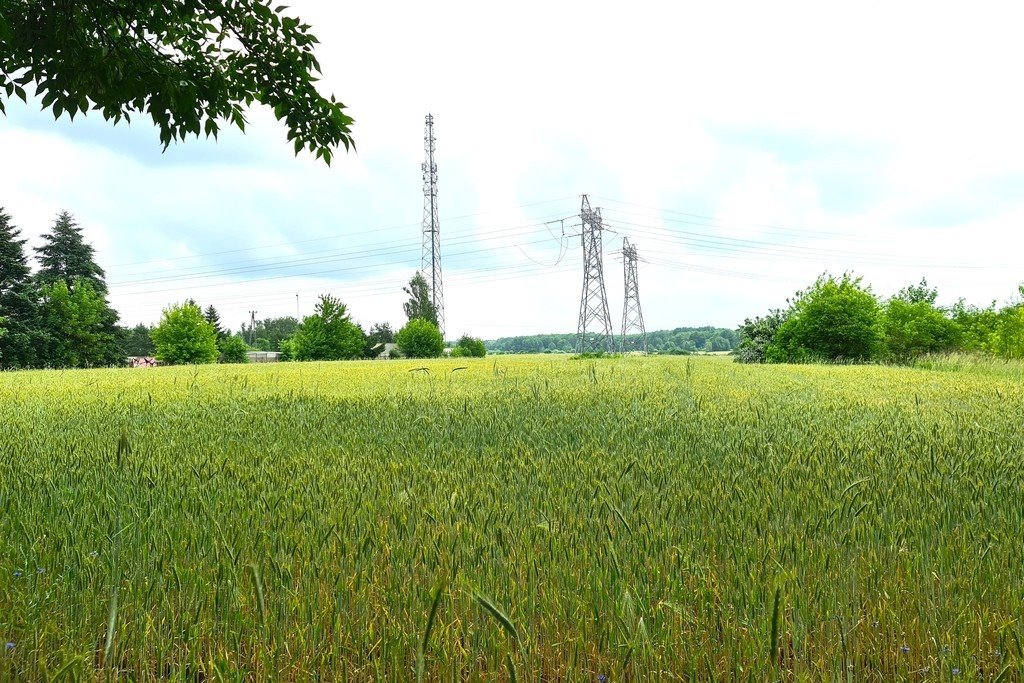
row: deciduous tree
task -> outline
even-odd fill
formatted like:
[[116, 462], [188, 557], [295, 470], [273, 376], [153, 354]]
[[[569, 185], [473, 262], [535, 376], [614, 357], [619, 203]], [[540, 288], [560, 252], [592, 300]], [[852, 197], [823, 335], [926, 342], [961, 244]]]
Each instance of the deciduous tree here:
[[414, 358], [431, 358], [440, 356], [444, 349], [444, 342], [440, 331], [437, 325], [424, 318], [413, 318], [396, 334], [396, 342], [403, 356]]
[[159, 361], [170, 364], [204, 364], [216, 362], [219, 355], [214, 328], [206, 320], [198, 306], [187, 302], [164, 309], [160, 323], [153, 329], [151, 336], [154, 344], [156, 357]]
[[824, 274], [806, 291], [798, 293], [785, 320], [779, 328], [775, 340], [766, 351], [767, 360], [779, 362], [804, 362], [810, 360], [833, 361], [868, 361], [878, 357], [882, 348], [882, 336], [878, 301], [869, 288], [863, 284], [861, 278], [846, 273], [839, 277]]
[[70, 287], [63, 279], [42, 287], [42, 312], [48, 340], [44, 362], [51, 367], [94, 367], [119, 364], [123, 358], [112, 330], [109, 318], [110, 310], [102, 293], [98, 292], [90, 280], [76, 279]]
[[316, 306], [316, 314], [306, 317], [293, 338], [295, 356], [297, 360], [333, 360], [354, 359], [362, 356], [365, 346], [365, 336], [361, 328], [352, 322], [343, 303], [332, 295], [322, 295]]
[[236, 335], [227, 335], [219, 341], [218, 346], [220, 353], [220, 362], [236, 364], [249, 362], [248, 353], [249, 348], [242, 338]]
[[18, 97], [27, 101], [30, 86], [57, 118], [66, 113], [71, 119], [92, 109], [115, 123], [146, 113], [156, 126], [163, 146], [191, 135], [216, 135], [226, 122], [244, 130], [246, 107], [257, 101], [268, 106], [286, 126], [296, 153], [306, 148], [328, 163], [339, 144], [349, 149], [351, 120], [342, 104], [319, 93], [315, 84], [320, 67], [313, 50], [318, 41], [306, 23], [286, 12], [286, 8], [273, 0], [75, 0], [0, 0], [0, 112], [4, 111], [4, 98]]
[[403, 291], [410, 297], [408, 301], [403, 305], [403, 309], [409, 321], [420, 319], [426, 320], [435, 326], [438, 326], [437, 311], [431, 299], [428, 283], [421, 273], [417, 271]]

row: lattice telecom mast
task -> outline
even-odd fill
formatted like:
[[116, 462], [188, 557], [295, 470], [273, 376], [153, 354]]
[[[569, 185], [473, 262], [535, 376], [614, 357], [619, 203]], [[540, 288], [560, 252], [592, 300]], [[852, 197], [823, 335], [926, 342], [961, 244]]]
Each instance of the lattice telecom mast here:
[[[647, 342], [645, 329], [638, 291], [637, 263], [638, 259], [635, 245], [631, 244], [627, 238], [623, 238], [622, 254], [624, 265], [624, 281], [625, 285], [621, 340], [620, 347], [621, 351], [633, 350], [639, 346], [640, 350], [647, 354]], [[640, 344], [632, 343], [627, 349], [627, 335], [632, 331], [640, 335]]]
[[424, 203], [422, 233], [422, 260], [421, 271], [429, 286], [431, 301], [436, 309], [438, 324], [443, 336], [445, 328], [439, 226], [439, 217], [437, 205], [437, 169], [435, 161], [435, 139], [433, 129], [433, 117], [428, 112], [426, 119], [424, 144], [426, 159], [422, 165], [423, 177]]
[[592, 210], [587, 196], [583, 194], [580, 217], [582, 224], [581, 236], [584, 256], [584, 277], [578, 325], [578, 353], [598, 351], [612, 352], [614, 348], [614, 335], [612, 327], [603, 274], [602, 251], [602, 234], [603, 228], [600, 209]]

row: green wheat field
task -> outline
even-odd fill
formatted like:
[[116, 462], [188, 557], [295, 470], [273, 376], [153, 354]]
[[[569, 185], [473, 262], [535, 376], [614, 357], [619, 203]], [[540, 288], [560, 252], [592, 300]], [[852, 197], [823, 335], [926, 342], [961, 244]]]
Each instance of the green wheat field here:
[[1024, 674], [1024, 365], [945, 359], [922, 368], [743, 366], [715, 356], [574, 360], [560, 355], [459, 360], [323, 363], [0, 374], [0, 681], [331, 681], [335, 680], [704, 681], [1021, 681]]

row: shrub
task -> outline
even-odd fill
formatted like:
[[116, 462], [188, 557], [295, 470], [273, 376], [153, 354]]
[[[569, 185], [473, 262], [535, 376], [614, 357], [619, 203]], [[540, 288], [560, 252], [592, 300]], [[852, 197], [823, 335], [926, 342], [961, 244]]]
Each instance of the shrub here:
[[213, 327], [204, 317], [199, 307], [190, 303], [173, 305], [164, 310], [160, 323], [151, 333], [157, 359], [167, 364], [203, 364], [216, 362], [219, 354], [217, 346], [216, 333]]
[[487, 353], [484, 344], [482, 340], [468, 335], [463, 335], [458, 341], [452, 352], [452, 356], [457, 357], [485, 357]]
[[249, 348], [243, 340], [238, 335], [231, 335], [223, 338], [219, 343], [220, 359], [220, 363], [245, 363], [249, 362], [248, 353]]
[[403, 356], [411, 358], [432, 358], [441, 356], [444, 349], [444, 342], [439, 328], [428, 320], [418, 318], [409, 321], [396, 335], [396, 342]]

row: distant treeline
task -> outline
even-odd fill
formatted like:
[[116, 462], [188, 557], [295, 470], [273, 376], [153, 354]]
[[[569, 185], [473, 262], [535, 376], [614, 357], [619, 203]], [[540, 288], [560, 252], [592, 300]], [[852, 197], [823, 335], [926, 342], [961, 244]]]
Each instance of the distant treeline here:
[[[700, 351], [730, 351], [737, 347], [740, 339], [736, 330], [713, 327], [682, 327], [670, 330], [660, 330], [647, 333], [648, 352], [652, 353], [669, 354], [682, 354]], [[541, 334], [542, 335], [506, 337], [484, 342], [489, 353], [519, 354], [548, 353], [570, 353], [576, 351], [577, 334]], [[638, 335], [626, 335], [627, 347], [637, 348]], [[622, 338], [616, 336], [616, 347]]]

